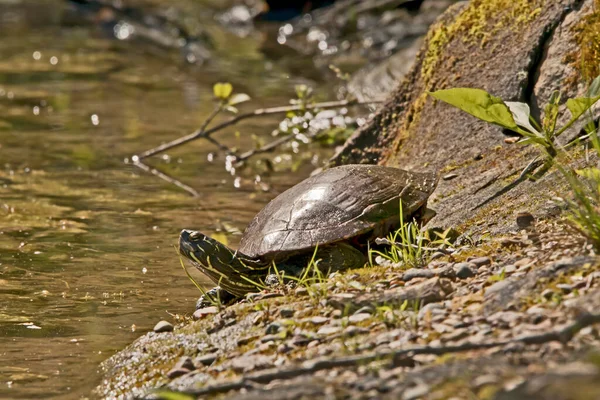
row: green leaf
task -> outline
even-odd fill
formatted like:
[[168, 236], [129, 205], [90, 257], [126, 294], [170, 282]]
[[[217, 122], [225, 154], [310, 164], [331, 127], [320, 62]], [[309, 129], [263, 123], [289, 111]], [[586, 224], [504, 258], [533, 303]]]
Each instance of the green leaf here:
[[541, 133], [531, 124], [530, 119], [532, 118], [530, 112], [530, 108], [528, 104], [520, 102], [505, 102], [505, 103], [511, 112], [513, 116], [514, 120], [518, 126], [524, 128], [532, 134], [541, 135]]
[[554, 91], [551, 96], [548, 103], [545, 108], [544, 118], [542, 122], [543, 128], [547, 136], [553, 136], [555, 131], [557, 118], [558, 118], [559, 106], [561, 96], [559, 91]]
[[462, 88], [452, 88], [454, 89], [441, 90], [434, 92], [427, 92], [436, 99], [443, 101], [460, 109], [481, 120], [492, 123], [514, 131], [518, 131], [518, 127], [509, 108], [500, 98], [491, 95], [485, 91], [480, 89]]
[[233, 106], [234, 105], [249, 101], [251, 99], [250, 96], [244, 93], [239, 93], [232, 95], [229, 99], [228, 104]]
[[592, 98], [597, 96], [600, 95], [600, 76], [597, 76], [592, 82], [587, 92], [587, 97]]
[[572, 115], [571, 119], [569, 123], [576, 120], [594, 105], [600, 99], [600, 95], [591, 98], [587, 97], [580, 98], [568, 99], [566, 104], [568, 108]]
[[220, 99], [224, 100], [228, 99], [231, 94], [233, 90], [233, 88], [231, 84], [227, 82], [225, 83], [217, 83], [213, 86], [213, 90], [214, 96]]

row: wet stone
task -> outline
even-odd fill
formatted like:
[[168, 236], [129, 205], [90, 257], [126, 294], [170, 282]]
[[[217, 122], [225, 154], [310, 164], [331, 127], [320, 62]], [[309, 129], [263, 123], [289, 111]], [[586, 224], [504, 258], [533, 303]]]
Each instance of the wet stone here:
[[437, 259], [445, 256], [445, 253], [437, 251], [438, 252], [434, 252], [430, 257], [431, 260], [435, 260]]
[[171, 332], [174, 330], [174, 326], [170, 323], [167, 321], [165, 321], [164, 320], [159, 322], [154, 326], [153, 331], [157, 333], [167, 332]]

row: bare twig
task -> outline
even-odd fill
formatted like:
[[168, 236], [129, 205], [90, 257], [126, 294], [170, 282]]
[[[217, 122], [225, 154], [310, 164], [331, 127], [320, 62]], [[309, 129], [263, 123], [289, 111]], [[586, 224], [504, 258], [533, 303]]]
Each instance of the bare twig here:
[[196, 198], [200, 196], [198, 192], [189, 186], [174, 178], [162, 172], [155, 168], [149, 166], [138, 160], [139, 161], [133, 161], [133, 165], [162, 179], [186, 191]]
[[286, 113], [292, 111], [308, 110], [318, 108], [337, 108], [356, 105], [374, 104], [382, 102], [379, 100], [364, 101], [352, 100], [344, 100], [340, 101], [333, 101], [304, 105], [298, 105], [286, 106], [258, 109], [244, 114], [240, 114], [209, 129], [206, 129], [206, 122], [197, 130], [189, 134], [146, 151], [138, 155], [134, 155], [132, 158], [134, 162], [163, 152], [182, 145], [202, 137], [207, 138], [213, 133], [220, 130], [237, 123], [248, 118], [269, 115]]
[[561, 329], [556, 329], [543, 333], [518, 337], [511, 339], [477, 343], [467, 342], [459, 345], [439, 346], [413, 346], [402, 349], [377, 352], [367, 354], [308, 361], [298, 367], [282, 369], [274, 368], [246, 375], [237, 380], [214, 385], [210, 385], [200, 389], [190, 389], [182, 392], [195, 396], [201, 396], [227, 392], [244, 388], [252, 387], [254, 383], [265, 384], [280, 379], [289, 379], [323, 370], [344, 367], [353, 367], [380, 360], [390, 359], [397, 363], [405, 359], [421, 354], [441, 355], [466, 351], [481, 350], [519, 343], [527, 345], [537, 345], [554, 341], [565, 343], [571, 340], [579, 331], [588, 326], [600, 323], [600, 314], [583, 313], [574, 322]]

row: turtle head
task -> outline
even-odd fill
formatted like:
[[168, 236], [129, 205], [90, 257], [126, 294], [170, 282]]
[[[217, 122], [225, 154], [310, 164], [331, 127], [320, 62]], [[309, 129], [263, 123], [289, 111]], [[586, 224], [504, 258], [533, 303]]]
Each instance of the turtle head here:
[[182, 230], [179, 239], [179, 253], [189, 260], [196, 267], [209, 277], [213, 282], [232, 294], [241, 295], [253, 290], [248, 290], [246, 281], [239, 282], [240, 276], [246, 274], [256, 262], [244, 255], [236, 251], [231, 249], [222, 243], [198, 231], [188, 230]]

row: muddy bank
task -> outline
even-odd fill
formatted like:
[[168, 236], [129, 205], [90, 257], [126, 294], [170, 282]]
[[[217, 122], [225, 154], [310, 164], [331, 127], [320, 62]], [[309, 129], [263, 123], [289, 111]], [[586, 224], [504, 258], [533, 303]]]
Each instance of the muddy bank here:
[[[331, 163], [379, 163], [417, 170], [437, 170], [443, 178], [430, 203], [438, 213], [431, 225], [456, 228], [465, 233], [462, 244], [451, 254], [436, 254], [424, 268], [404, 270], [391, 265], [370, 267], [337, 274], [324, 283], [309, 287], [279, 288], [223, 310], [205, 309], [198, 321], [174, 327], [173, 331], [145, 335], [103, 364], [106, 378], [97, 391], [103, 397], [148, 396], [148, 389], [163, 387], [197, 396], [297, 398], [312, 396], [367, 398], [461, 398], [508, 399], [535, 398], [583, 399], [599, 392], [600, 363], [593, 349], [599, 345], [598, 322], [600, 263], [591, 246], [562, 220], [552, 196], [569, 194], [558, 173], [552, 171], [536, 182], [526, 181], [506, 194], [477, 209], [473, 209], [510, 182], [537, 153], [532, 147], [515, 147], [501, 129], [481, 122], [426, 96], [425, 91], [461, 86], [480, 87], [506, 100], [526, 101], [539, 110], [553, 89], [562, 89], [564, 100], [585, 91], [584, 71], [580, 71], [579, 51], [586, 38], [581, 27], [595, 22], [595, 1], [519, 1], [491, 0], [457, 4], [444, 14], [429, 32], [412, 70], [373, 119], [358, 130]], [[533, 214], [528, 223], [517, 222], [517, 212]], [[577, 126], [566, 137], [579, 134]]]

